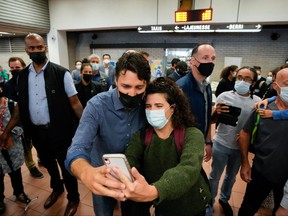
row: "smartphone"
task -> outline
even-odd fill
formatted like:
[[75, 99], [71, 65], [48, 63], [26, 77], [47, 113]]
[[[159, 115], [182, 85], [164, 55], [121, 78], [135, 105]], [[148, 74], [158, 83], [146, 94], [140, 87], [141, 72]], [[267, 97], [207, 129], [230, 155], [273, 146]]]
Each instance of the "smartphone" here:
[[[125, 155], [123, 154], [104, 154], [102, 157], [103, 161], [105, 165], [111, 168], [116, 167], [118, 167], [125, 176], [132, 182], [134, 181], [133, 177], [131, 173], [131, 169], [127, 159]], [[119, 178], [115, 172], [111, 171], [111, 176], [112, 174], [115, 178], [119, 179]]]

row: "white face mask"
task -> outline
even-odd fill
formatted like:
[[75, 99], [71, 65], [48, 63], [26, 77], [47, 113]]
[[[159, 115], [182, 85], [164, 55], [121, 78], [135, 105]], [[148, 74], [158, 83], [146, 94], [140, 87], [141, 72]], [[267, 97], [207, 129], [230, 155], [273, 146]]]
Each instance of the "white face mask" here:
[[99, 64], [97, 63], [91, 63], [92, 67], [93, 72], [94, 71], [99, 70]]
[[233, 77], [236, 77], [237, 73], [236, 70], [233, 74]]
[[280, 94], [279, 95], [282, 101], [288, 104], [288, 87], [280, 87], [278, 83], [276, 82], [275, 82], [276, 84], [276, 86], [277, 84], [280, 89]]
[[268, 85], [271, 84], [273, 80], [272, 81], [272, 77], [267, 77], [266, 80], [266, 82]]
[[243, 81], [236, 81], [234, 87], [234, 88], [238, 94], [243, 95], [247, 94], [248, 93], [249, 93], [250, 88], [251, 84], [242, 80]]
[[110, 60], [108, 59], [104, 59], [103, 62], [105, 64], [109, 64], [110, 62]]
[[147, 121], [148, 119], [149, 124], [153, 127], [157, 129], [161, 129], [166, 125], [173, 114], [173, 111], [171, 114], [169, 118], [167, 119], [165, 114], [168, 109], [170, 109], [171, 105], [167, 110], [162, 109], [158, 110], [145, 110]]
[[76, 65], [76, 69], [79, 70], [81, 69], [81, 65]]
[[261, 79], [261, 75], [257, 75], [257, 80], [260, 80]]

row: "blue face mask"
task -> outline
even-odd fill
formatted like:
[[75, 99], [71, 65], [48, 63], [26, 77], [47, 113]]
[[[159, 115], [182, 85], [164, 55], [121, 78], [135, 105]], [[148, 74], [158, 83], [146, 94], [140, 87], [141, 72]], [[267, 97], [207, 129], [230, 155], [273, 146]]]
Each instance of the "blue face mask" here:
[[[147, 121], [148, 119], [149, 124], [153, 127], [157, 129], [161, 129], [166, 125], [173, 114], [172, 112], [171, 116], [167, 119], [165, 114], [167, 110], [162, 109], [160, 110], [145, 110]], [[168, 110], [170, 108], [169, 106]]]
[[250, 88], [251, 84], [242, 80], [243, 81], [236, 81], [234, 87], [234, 88], [238, 94], [243, 95], [247, 94], [248, 93], [249, 93]]
[[281, 99], [283, 102], [288, 103], [288, 87], [280, 87], [278, 83], [276, 82], [275, 82], [278, 86], [280, 89], [280, 94], [279, 95]]
[[93, 72], [94, 71], [99, 70], [99, 64], [95, 63], [91, 63], [92, 67]]
[[273, 81], [272, 77], [267, 77], [266, 80], [267, 85], [271, 84]]

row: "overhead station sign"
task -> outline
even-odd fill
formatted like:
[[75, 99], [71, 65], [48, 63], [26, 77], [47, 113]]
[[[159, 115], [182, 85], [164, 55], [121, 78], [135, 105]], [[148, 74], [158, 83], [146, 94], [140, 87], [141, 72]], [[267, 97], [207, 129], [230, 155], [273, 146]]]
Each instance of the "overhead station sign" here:
[[218, 33], [225, 32], [260, 32], [262, 29], [262, 25], [258, 24], [238, 24], [233, 23], [231, 24], [225, 24], [221, 25], [213, 24], [194, 24], [188, 25], [190, 24], [184, 25], [162, 25], [142, 26], [137, 28], [137, 29], [139, 33], [174, 33], [172, 32], [179, 33], [199, 33], [220, 32]]
[[210, 21], [212, 20], [212, 16], [213, 10], [212, 8], [209, 8], [205, 9], [193, 10], [175, 11], [175, 22], [181, 22], [198, 21]]
[[215, 32], [260, 32], [262, 29], [262, 25], [258, 24], [227, 24], [229, 25], [224, 25], [215, 30]]

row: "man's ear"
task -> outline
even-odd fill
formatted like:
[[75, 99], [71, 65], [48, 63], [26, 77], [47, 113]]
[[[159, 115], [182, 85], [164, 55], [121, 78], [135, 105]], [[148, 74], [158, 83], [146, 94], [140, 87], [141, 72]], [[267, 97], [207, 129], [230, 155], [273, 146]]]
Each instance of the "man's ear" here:
[[29, 52], [27, 48], [25, 48], [25, 51], [28, 56], [29, 54]]
[[199, 64], [195, 57], [193, 56], [191, 56], [190, 62], [191, 66], [196, 66], [197, 68], [196, 64], [197, 66], [197, 62]]

